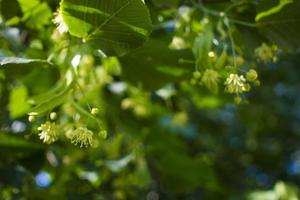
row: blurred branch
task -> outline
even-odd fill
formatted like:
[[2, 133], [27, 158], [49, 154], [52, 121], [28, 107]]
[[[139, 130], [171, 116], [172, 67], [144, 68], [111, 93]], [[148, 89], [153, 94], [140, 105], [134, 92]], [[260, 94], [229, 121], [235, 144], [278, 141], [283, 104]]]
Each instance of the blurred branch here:
[[230, 2], [230, 0], [199, 0], [199, 2], [204, 4], [211, 3], [219, 3]]

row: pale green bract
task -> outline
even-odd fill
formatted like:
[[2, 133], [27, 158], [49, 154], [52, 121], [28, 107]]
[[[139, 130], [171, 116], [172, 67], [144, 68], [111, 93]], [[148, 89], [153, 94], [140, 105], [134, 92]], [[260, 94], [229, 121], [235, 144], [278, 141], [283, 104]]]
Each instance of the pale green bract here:
[[122, 55], [126, 53], [130, 50], [134, 49], [142, 45], [146, 40], [151, 32], [152, 26], [150, 16], [146, 5], [140, 0], [63, 0], [60, 7], [60, 11], [64, 22], [67, 26], [70, 34], [81, 38], [85, 41], [88, 42], [105, 53], [111, 55]]

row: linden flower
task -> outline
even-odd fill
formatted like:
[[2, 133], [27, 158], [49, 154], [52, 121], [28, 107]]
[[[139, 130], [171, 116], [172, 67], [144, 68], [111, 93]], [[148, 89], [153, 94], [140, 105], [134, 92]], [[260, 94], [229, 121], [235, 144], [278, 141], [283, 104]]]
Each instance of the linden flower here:
[[226, 91], [229, 93], [241, 93], [245, 91], [247, 91], [246, 84], [246, 80], [243, 75], [234, 74], [230, 74], [230, 76], [226, 79], [225, 83], [226, 87]]
[[52, 123], [48, 121], [45, 122], [47, 123], [41, 124], [38, 128], [38, 130], [41, 132], [38, 134], [41, 140], [45, 143], [50, 144], [54, 142], [58, 139], [58, 126], [54, 123]]
[[57, 30], [60, 31], [58, 32], [62, 34], [68, 32], [68, 28], [64, 21], [63, 20], [63, 19], [60, 13], [56, 13], [54, 18], [53, 20], [54, 24], [58, 25], [57, 26]]
[[85, 147], [92, 146], [93, 142], [93, 132], [88, 129], [84, 127], [79, 127], [72, 133], [71, 138], [71, 144], [72, 142], [75, 146], [76, 145], [80, 144], [80, 147]]
[[218, 72], [215, 72], [217, 71], [211, 69], [207, 69], [204, 73], [201, 79], [201, 82], [210, 90], [215, 93], [219, 92], [218, 91], [218, 86], [219, 76]]
[[275, 46], [271, 46], [271, 47], [264, 43], [261, 46], [255, 49], [255, 55], [258, 60], [262, 62], [266, 62], [265, 63], [273, 61], [274, 63], [277, 59], [277, 58], [275, 54], [276, 50], [277, 52], [277, 47]]

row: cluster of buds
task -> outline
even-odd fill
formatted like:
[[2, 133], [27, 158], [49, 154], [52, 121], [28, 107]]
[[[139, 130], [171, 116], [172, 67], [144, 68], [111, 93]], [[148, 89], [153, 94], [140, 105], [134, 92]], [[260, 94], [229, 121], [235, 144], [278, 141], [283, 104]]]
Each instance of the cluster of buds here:
[[[73, 129], [69, 127], [65, 129], [68, 125], [64, 127], [58, 125], [54, 122], [53, 121], [57, 119], [57, 113], [55, 112], [51, 112], [49, 116], [50, 121], [49, 119], [44, 123], [41, 124], [38, 128], [39, 133], [38, 134], [39, 137], [44, 143], [49, 144], [56, 142], [59, 138], [60, 134], [60, 129], [64, 129], [68, 132], [67, 136], [71, 141], [72, 144], [77, 145], [81, 147], [88, 147], [93, 145], [93, 135], [94, 135], [92, 131], [85, 127], [78, 127], [77, 129], [73, 130]], [[29, 122], [33, 122], [37, 120], [36, 119], [38, 115], [38, 113], [29, 113], [29, 117], [28, 118]], [[103, 130], [99, 132], [99, 137], [103, 138], [101, 139], [106, 139], [108, 134], [106, 130]], [[92, 108], [90, 113], [95, 116], [99, 114], [100, 110], [97, 108]]]
[[[40, 138], [44, 143], [49, 144], [53, 143], [54, 142], [58, 139], [59, 135], [59, 126], [57, 125], [53, 122], [50, 122], [57, 119], [57, 113], [55, 112], [51, 112], [49, 116], [50, 119], [51, 121], [46, 121], [45, 123], [41, 124], [38, 128], [39, 134], [38, 134]], [[28, 120], [28, 121], [32, 123], [36, 121], [38, 114], [39, 113], [33, 112], [31, 113], [29, 113]]]
[[259, 80], [257, 80], [258, 76], [257, 72], [253, 69], [250, 69], [246, 74], [246, 78], [244, 75], [240, 75], [235, 73], [231, 73], [227, 78], [224, 84], [225, 84], [225, 92], [238, 95], [234, 99], [237, 104], [241, 103], [242, 99], [240, 96], [240, 94], [244, 92], [248, 92], [251, 89], [250, 82], [254, 83], [254, 85], [259, 85]]
[[252, 69], [251, 69], [246, 73], [246, 77], [245, 79], [244, 75], [240, 75], [233, 73], [230, 74], [227, 78], [224, 84], [225, 84], [225, 91], [229, 93], [239, 94], [245, 92], [249, 91], [251, 88], [250, 84], [247, 82], [253, 82], [257, 85], [257, 81], [258, 75], [256, 71]]
[[207, 69], [202, 73], [198, 71], [195, 71], [193, 74], [193, 78], [191, 79], [191, 83], [192, 85], [196, 85], [197, 84], [206, 86], [208, 89], [214, 93], [217, 93], [218, 91], [219, 73], [216, 71], [212, 69]]
[[203, 84], [210, 90], [214, 93], [217, 93], [218, 91], [219, 74], [217, 71], [210, 69], [206, 69], [201, 79], [201, 83]]
[[40, 138], [44, 143], [49, 144], [53, 143], [54, 142], [58, 139], [59, 133], [59, 126], [54, 123], [55, 122], [46, 121], [46, 122], [42, 124], [38, 127], [38, 131], [41, 132], [38, 134]]
[[228, 78], [226, 79], [225, 84], [225, 91], [229, 93], [235, 93], [237, 94], [245, 92], [249, 90], [246, 81], [245, 77], [242, 75], [234, 74], [230, 74]]
[[261, 43], [263, 44], [259, 47], [255, 49], [255, 57], [256, 57], [258, 61], [266, 63], [271, 62], [276, 62], [278, 60], [278, 56], [277, 58], [276, 53], [278, 49], [278, 47], [274, 45], [270, 46], [264, 43]]

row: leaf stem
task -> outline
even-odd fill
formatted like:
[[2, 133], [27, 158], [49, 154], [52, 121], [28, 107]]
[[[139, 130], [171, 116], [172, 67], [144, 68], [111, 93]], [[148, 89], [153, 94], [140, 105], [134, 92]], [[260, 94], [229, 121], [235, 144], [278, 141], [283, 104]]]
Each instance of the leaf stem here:
[[224, 17], [224, 23], [228, 30], [228, 34], [230, 41], [232, 50], [234, 65], [235, 68], [237, 68], [236, 55], [235, 49], [235, 45], [232, 34], [230, 25], [229, 21], [227, 17]]

